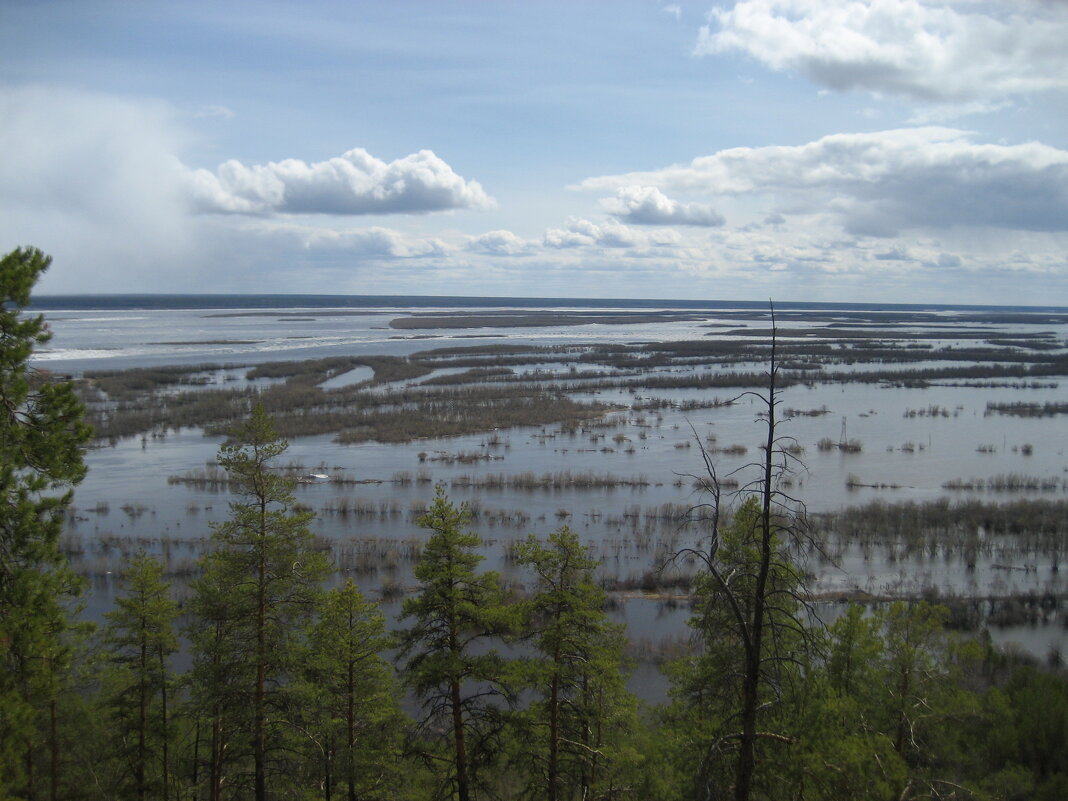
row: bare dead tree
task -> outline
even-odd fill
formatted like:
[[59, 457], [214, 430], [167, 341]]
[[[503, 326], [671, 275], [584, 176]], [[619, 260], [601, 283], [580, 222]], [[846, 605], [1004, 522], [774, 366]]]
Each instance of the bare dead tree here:
[[[702, 677], [708, 682], [721, 682], [737, 688], [735, 708], [728, 711], [719, 730], [708, 743], [699, 770], [703, 794], [710, 799], [732, 796], [737, 801], [749, 801], [753, 791], [759, 741], [791, 745], [797, 738], [786, 733], [761, 729], [762, 719], [782, 701], [789, 666], [798, 667], [809, 640], [802, 614], [808, 607], [796, 555], [813, 542], [806, 529], [804, 503], [786, 492], [787, 479], [798, 467], [796, 440], [780, 435], [778, 428], [779, 394], [775, 312], [771, 306], [771, 347], [766, 389], [741, 393], [736, 400], [749, 396], [757, 402], [766, 433], [761, 460], [744, 466], [734, 473], [755, 471], [757, 476], [725, 496], [716, 465], [694, 430], [705, 471], [695, 483], [705, 499], [691, 507], [688, 519], [705, 530], [696, 546], [679, 550], [671, 558], [695, 558], [704, 569], [709, 596], [704, 613], [709, 626], [701, 632], [707, 643], [714, 637], [738, 653], [725, 675]], [[714, 780], [709, 763], [733, 755], [732, 788]], [[738, 502], [740, 508], [727, 526], [726, 499]]]

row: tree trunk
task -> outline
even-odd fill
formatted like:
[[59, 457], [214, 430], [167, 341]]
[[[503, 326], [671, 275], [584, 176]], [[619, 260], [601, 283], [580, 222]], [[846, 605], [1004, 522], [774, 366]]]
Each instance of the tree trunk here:
[[[333, 769], [333, 760], [334, 748], [331, 737], [328, 734], [325, 739], [323, 750], [324, 760], [324, 801], [332, 801]], [[352, 790], [350, 783], [350, 795]]]
[[550, 694], [550, 730], [548, 764], [548, 793], [547, 797], [548, 801], [557, 801], [559, 775], [558, 763], [559, 715], [559, 654], [554, 652], [554, 674], [551, 681]]
[[452, 712], [455, 746], [455, 755], [457, 778], [458, 801], [466, 801], [470, 799], [467, 773], [465, 740], [462, 714], [460, 681], [452, 680], [451, 685]]
[[906, 734], [908, 726], [907, 711], [907, 699], [910, 689], [910, 671], [906, 668], [902, 668], [898, 688], [898, 719], [895, 733], [894, 748], [899, 755], [904, 756], [905, 750]]
[[33, 801], [36, 799], [35, 778], [34, 745], [32, 738], [27, 738], [25, 756], [26, 786], [27, 797], [28, 801]]
[[50, 747], [50, 767], [51, 771], [50, 782], [50, 801], [58, 801], [59, 761], [59, 750], [57, 716], [57, 703], [54, 697], [49, 703]]
[[195, 725], [195, 732], [193, 750], [193, 764], [192, 787], [193, 797], [190, 801], [195, 801], [199, 796], [199, 790], [198, 786], [199, 778], [199, 756], [200, 734], [200, 717], [198, 714]]
[[[461, 686], [459, 679], [451, 678], [450, 683], [451, 709], [454, 738], [454, 751], [457, 780], [457, 794], [458, 801], [470, 801], [470, 790], [468, 784], [466, 747], [462, 705]], [[457, 625], [454, 615], [451, 611], [448, 618], [449, 629], [449, 650], [454, 655], [458, 655], [460, 651], [458, 640]]]
[[213, 721], [211, 747], [209, 801], [220, 801], [221, 797], [222, 775], [222, 757], [223, 753], [222, 736], [222, 723], [219, 715], [217, 707], [215, 711], [216, 716]]
[[774, 314], [772, 311], [772, 338], [767, 401], [767, 437], [765, 445], [764, 473], [762, 485], [762, 510], [760, 524], [760, 559], [754, 593], [749, 643], [745, 658], [743, 685], [742, 729], [735, 785], [735, 801], [748, 801], [751, 794], [753, 774], [755, 770], [755, 752], [757, 737], [757, 714], [760, 696], [760, 676], [762, 657], [762, 639], [765, 623], [767, 585], [772, 555], [771, 501], [773, 492], [775, 431], [776, 425], [776, 347]]
[[266, 547], [266, 503], [261, 500], [260, 509], [259, 554], [256, 622], [257, 628], [256, 679], [254, 694], [254, 708], [253, 739], [256, 801], [266, 801], [266, 752], [265, 733], [266, 725], [265, 716], [266, 656], [266, 555], [264, 551]]
[[140, 801], [144, 801], [146, 796], [145, 777], [146, 747], [147, 715], [147, 697], [148, 693], [147, 680], [148, 645], [145, 632], [147, 624], [142, 616], [141, 623], [141, 636], [139, 660], [139, 692], [137, 762], [135, 766], [135, 774], [136, 796]]
[[169, 741], [168, 718], [167, 680], [164, 651], [160, 648], [159, 653], [161, 692], [161, 701], [162, 747], [162, 801], [168, 801], [169, 791]]
[[[356, 789], [354, 760], [355, 740], [355, 699], [354, 662], [350, 659], [348, 666], [346, 709], [346, 753], [347, 759], [345, 764], [347, 777], [348, 801], [356, 801]], [[352, 619], [350, 614], [350, 632], [352, 624]]]
[[[582, 741], [587, 754], [592, 753], [591, 742], [591, 726], [588, 713], [589, 697], [589, 679], [585, 672], [582, 676], [582, 695], [584, 706], [582, 717]], [[589, 759], [587, 755], [582, 761], [581, 777], [582, 787], [582, 799], [589, 798], [593, 780], [591, 772]]]

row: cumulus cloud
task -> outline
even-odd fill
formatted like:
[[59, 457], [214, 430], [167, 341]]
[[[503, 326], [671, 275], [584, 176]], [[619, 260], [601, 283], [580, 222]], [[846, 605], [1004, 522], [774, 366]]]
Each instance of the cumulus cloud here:
[[191, 170], [187, 177], [188, 189], [199, 211], [219, 213], [260, 214], [278, 213], [350, 215], [406, 213], [416, 214], [457, 209], [483, 209], [492, 207], [493, 201], [476, 181], [468, 181], [456, 174], [450, 166], [431, 151], [423, 150], [388, 163], [376, 158], [361, 148], [357, 148], [325, 161], [310, 163], [297, 159], [247, 166], [236, 160], [226, 161], [214, 172], [203, 169]]
[[495, 256], [519, 256], [532, 254], [536, 243], [521, 238], [509, 230], [495, 230], [470, 239], [466, 246], [467, 250], [478, 253]]
[[602, 200], [600, 205], [621, 222], [640, 225], [682, 225], [716, 227], [725, 224], [725, 219], [710, 206], [696, 203], [685, 204], [667, 197], [657, 187], [636, 185], [619, 188], [615, 197]]
[[1001, 145], [975, 143], [970, 132], [947, 128], [927, 127], [858, 134], [831, 135], [801, 146], [730, 149], [657, 171], [589, 178], [577, 188], [594, 191], [607, 191], [637, 184], [720, 197], [771, 196], [779, 209], [796, 213], [831, 214], [852, 234], [889, 237], [904, 229], [973, 226], [1036, 231], [1068, 231], [1068, 151], [1036, 143]]
[[548, 248], [561, 249], [594, 246], [604, 248], [639, 248], [673, 246], [682, 240], [676, 232], [668, 230], [649, 233], [638, 231], [624, 225], [611, 223], [597, 224], [583, 218], [569, 217], [564, 228], [547, 229], [543, 238], [543, 244]]
[[1068, 88], [1068, 49], [1063, 44], [1068, 31], [1068, 9], [1061, 3], [1021, 3], [1016, 0], [1001, 0], [972, 4], [929, 3], [922, 0], [739, 0], [731, 9], [715, 9], [709, 14], [710, 24], [702, 28], [696, 48], [698, 55], [744, 52], [775, 70], [796, 70], [820, 85], [836, 91], [861, 91], [940, 103], [992, 102], [1012, 96], [1045, 90]]

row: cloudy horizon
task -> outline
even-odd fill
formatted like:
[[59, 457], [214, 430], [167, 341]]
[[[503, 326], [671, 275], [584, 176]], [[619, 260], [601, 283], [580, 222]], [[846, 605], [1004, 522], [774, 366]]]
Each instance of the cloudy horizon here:
[[208, 292], [513, 296], [1051, 305], [1068, 294], [1068, 6], [1041, 0], [766, 0], [592, 3], [220, 4], [41, 3], [14, 0], [0, 34], [0, 249], [33, 244], [55, 257], [39, 293]]

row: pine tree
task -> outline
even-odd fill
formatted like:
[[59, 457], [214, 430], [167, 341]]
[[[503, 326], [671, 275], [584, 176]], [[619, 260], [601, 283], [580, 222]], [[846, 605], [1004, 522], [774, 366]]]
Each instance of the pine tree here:
[[92, 433], [82, 420], [83, 409], [69, 386], [28, 365], [34, 349], [51, 339], [43, 317], [25, 315], [33, 286], [52, 260], [35, 248], [18, 248], [0, 259], [0, 797], [31, 795], [46, 775], [51, 796], [56, 794], [60, 759], [57, 725], [57, 700], [69, 662], [69, 650], [64, 640], [69, 624], [68, 604], [81, 590], [58, 547], [65, 512], [72, 495], [72, 489], [85, 475], [82, 451]]
[[386, 631], [384, 617], [376, 604], [366, 600], [351, 579], [326, 595], [318, 618], [309, 632], [301, 705], [302, 727], [316, 747], [307, 762], [321, 768], [313, 773], [327, 800], [333, 798], [335, 787], [343, 789], [346, 800], [397, 797], [396, 787], [403, 783], [400, 755], [404, 725], [391, 668], [381, 654], [393, 645], [393, 638]]
[[238, 772], [241, 761], [249, 753], [247, 693], [255, 675], [247, 655], [246, 625], [231, 603], [231, 578], [208, 560], [203, 561], [204, 573], [193, 582], [193, 596], [190, 603], [192, 622], [187, 631], [194, 661], [190, 675], [191, 696], [188, 716], [194, 720], [194, 741], [192, 770], [188, 778], [193, 787], [206, 786], [208, 800], [220, 801], [228, 777]]
[[531, 795], [553, 801], [560, 799], [595, 799], [607, 796], [606, 788], [612, 787], [614, 798], [624, 795], [618, 779], [629, 758], [635, 757], [626, 747], [627, 736], [636, 728], [636, 700], [626, 689], [622, 653], [625, 640], [623, 626], [610, 622], [605, 611], [605, 592], [592, 579], [597, 562], [588, 555], [575, 533], [565, 525], [542, 542], [532, 534], [517, 550], [519, 564], [528, 567], [534, 575], [533, 594], [526, 606], [524, 629], [538, 655], [527, 663], [532, 685], [540, 697], [522, 717], [529, 735], [523, 738], [522, 758], [531, 768]]
[[414, 572], [420, 584], [419, 594], [404, 601], [402, 618], [414, 621], [402, 635], [405, 679], [423, 705], [423, 730], [444, 732], [448, 755], [442, 759], [449, 767], [441, 786], [454, 789], [442, 795], [468, 801], [474, 796], [479, 767], [499, 750], [497, 740], [504, 718], [505, 690], [500, 683], [505, 669], [504, 659], [486, 643], [507, 628], [509, 622], [498, 574], [475, 572], [483, 557], [475, 551], [480, 544], [478, 535], [464, 530], [470, 520], [466, 507], [455, 508], [440, 485], [430, 508], [418, 524], [432, 532]]
[[[288, 780], [283, 745], [293, 734], [290, 683], [299, 674], [298, 651], [299, 635], [315, 609], [328, 561], [315, 547], [309, 527], [313, 514], [294, 510], [293, 481], [273, 471], [273, 464], [289, 444], [278, 437], [263, 407], [256, 406], [247, 422], [220, 448], [218, 461], [226, 470], [240, 500], [230, 503], [230, 518], [213, 529], [216, 548], [204, 561], [204, 575], [196, 584], [196, 609], [202, 616], [193, 639], [201, 710], [212, 722], [211, 798], [219, 797], [225, 782], [234, 793], [262, 801], [268, 796], [268, 783], [281, 784]], [[224, 760], [235, 766], [228, 783], [224, 781]], [[252, 788], [241, 786], [248, 773], [252, 779]], [[241, 760], [251, 760], [250, 770]]]
[[146, 798], [171, 798], [171, 716], [173, 682], [168, 662], [179, 646], [173, 626], [179, 609], [169, 594], [169, 584], [162, 581], [163, 565], [141, 552], [128, 565], [125, 580], [125, 594], [116, 599], [116, 609], [106, 614], [108, 623], [105, 632], [108, 659], [114, 668], [108, 692], [113, 721], [112, 730], [124, 765], [123, 778], [130, 796], [142, 801]]

